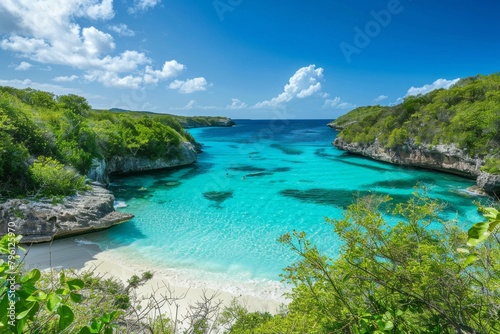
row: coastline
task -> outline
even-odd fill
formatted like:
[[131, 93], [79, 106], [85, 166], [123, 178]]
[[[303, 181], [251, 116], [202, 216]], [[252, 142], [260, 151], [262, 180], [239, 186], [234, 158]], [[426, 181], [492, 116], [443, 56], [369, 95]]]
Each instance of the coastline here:
[[220, 300], [223, 306], [229, 306], [234, 298], [252, 312], [267, 312], [275, 314], [287, 303], [287, 299], [278, 296], [279, 288], [274, 291], [265, 290], [260, 293], [252, 293], [245, 289], [234, 285], [220, 288], [220, 282], [212, 282], [204, 280], [193, 281], [191, 277], [185, 277], [181, 271], [147, 266], [147, 264], [134, 262], [129, 263], [113, 250], [101, 250], [97, 244], [84, 242], [78, 236], [62, 239], [56, 240], [51, 243], [35, 244], [30, 247], [26, 247], [27, 253], [24, 260], [26, 269], [37, 268], [43, 272], [52, 269], [74, 269], [80, 272], [92, 271], [99, 276], [106, 278], [115, 277], [127, 285], [127, 280], [134, 275], [141, 276], [142, 272], [150, 271], [154, 273], [154, 277], [136, 290], [138, 296], [148, 299], [153, 295], [157, 297], [167, 295], [174, 302], [166, 304], [161, 308], [161, 312], [172, 318], [178, 317], [182, 318], [189, 311], [189, 307], [202, 300], [203, 296], [215, 296], [214, 300]]

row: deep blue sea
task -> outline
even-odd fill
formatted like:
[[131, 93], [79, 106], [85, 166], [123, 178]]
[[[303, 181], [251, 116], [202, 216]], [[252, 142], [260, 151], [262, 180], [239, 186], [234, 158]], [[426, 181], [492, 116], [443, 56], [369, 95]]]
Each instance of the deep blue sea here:
[[407, 200], [417, 184], [428, 187], [431, 197], [447, 201], [445, 215], [465, 226], [480, 219], [473, 201], [478, 199], [464, 191], [473, 181], [446, 174], [396, 166], [345, 153], [330, 145], [338, 132], [326, 126], [329, 120], [263, 120], [259, 121], [239, 120], [233, 128], [202, 128], [189, 130], [204, 146], [196, 164], [184, 168], [114, 179], [111, 188], [115, 195], [118, 210], [135, 214], [135, 218], [129, 222], [103, 232], [84, 236], [82, 241], [100, 244], [101, 249], [111, 249], [126, 262], [135, 262], [156, 271], [164, 270], [175, 284], [217, 288], [239, 293], [277, 293], [281, 270], [295, 260], [294, 255], [276, 241], [280, 235], [295, 230], [305, 231], [321, 250], [334, 257], [338, 254], [340, 244], [330, 225], [325, 223], [324, 217], [340, 218], [344, 209], [355, 197], [371, 193], [389, 194], [399, 201]]

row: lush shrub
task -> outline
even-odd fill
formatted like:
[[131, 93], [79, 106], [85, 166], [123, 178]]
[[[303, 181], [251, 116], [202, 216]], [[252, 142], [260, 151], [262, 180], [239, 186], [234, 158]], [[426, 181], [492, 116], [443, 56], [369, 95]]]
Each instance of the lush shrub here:
[[500, 158], [494, 157], [488, 157], [490, 158], [486, 158], [485, 163], [481, 168], [482, 171], [492, 174], [500, 174]]
[[378, 140], [381, 145], [392, 148], [402, 145], [408, 140], [412, 143], [414, 138], [419, 137], [419, 145], [455, 144], [466, 151], [471, 156], [485, 156], [499, 153], [500, 149], [500, 73], [486, 76], [477, 76], [463, 79], [454, 86], [447, 90], [443, 89], [435, 90], [424, 95], [406, 97], [402, 104], [389, 107], [383, 107], [377, 106], [357, 108], [336, 120], [335, 124], [346, 127], [338, 136], [347, 142], [355, 142], [372, 143]]
[[29, 168], [30, 177], [36, 187], [38, 195], [47, 197], [56, 196], [63, 196], [72, 195], [81, 190], [86, 190], [87, 188], [85, 181], [85, 177], [81, 176], [74, 170], [65, 166], [56, 160], [49, 157], [40, 156]]

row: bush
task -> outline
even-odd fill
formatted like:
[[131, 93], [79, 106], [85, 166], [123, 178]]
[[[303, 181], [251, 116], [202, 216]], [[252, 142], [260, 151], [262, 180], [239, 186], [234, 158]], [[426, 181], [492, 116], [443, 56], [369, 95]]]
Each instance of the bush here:
[[66, 167], [56, 160], [49, 157], [40, 156], [29, 169], [30, 176], [37, 190], [38, 195], [43, 197], [64, 196], [72, 195], [79, 191], [87, 190], [88, 188], [85, 182], [85, 177], [81, 176], [74, 170]]
[[500, 158], [494, 157], [488, 157], [490, 158], [486, 158], [485, 163], [481, 168], [481, 171], [492, 174], [500, 174]]

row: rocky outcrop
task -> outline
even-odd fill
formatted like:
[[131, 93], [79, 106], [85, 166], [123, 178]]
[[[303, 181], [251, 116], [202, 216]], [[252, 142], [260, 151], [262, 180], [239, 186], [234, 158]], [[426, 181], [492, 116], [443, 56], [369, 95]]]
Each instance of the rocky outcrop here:
[[122, 157], [120, 156], [114, 157], [107, 163], [106, 170], [108, 174], [121, 174], [155, 170], [176, 167], [188, 165], [194, 163], [197, 159], [197, 154], [195, 146], [188, 142], [181, 143], [181, 145], [176, 158], [168, 158], [150, 159], [139, 157], [128, 156]]
[[337, 137], [332, 144], [340, 149], [356, 154], [362, 155], [377, 160], [401, 165], [419, 167], [446, 172], [477, 180], [477, 186], [488, 192], [500, 193], [500, 176], [486, 173], [480, 171], [480, 167], [484, 164], [484, 160], [480, 158], [471, 158], [465, 151], [458, 148], [454, 145], [417, 146], [409, 144], [404, 145], [391, 149], [379, 145], [377, 141], [372, 144], [348, 143], [341, 138]]
[[189, 142], [183, 142], [177, 151], [175, 158], [168, 158], [150, 159], [142, 157], [135, 157], [131, 155], [127, 156], [115, 156], [108, 161], [95, 159], [87, 176], [90, 179], [103, 184], [109, 184], [109, 176], [113, 174], [121, 174], [157, 170], [188, 165], [194, 163], [197, 159], [197, 153], [200, 148]]
[[355, 123], [355, 121], [348, 122], [344, 124], [341, 125], [334, 121], [329, 123], [328, 122], [327, 126], [332, 128], [338, 131], [342, 131], [344, 128], [353, 123]]
[[23, 235], [22, 243], [28, 243], [47, 242], [59, 238], [91, 232], [108, 228], [132, 219], [133, 215], [116, 212], [113, 207], [114, 197], [111, 192], [94, 184], [91, 190], [72, 196], [64, 198], [62, 202], [54, 204], [51, 200], [45, 201], [32, 201], [24, 199], [11, 199], [0, 205], [0, 234], [7, 234], [9, 226], [14, 233]]
[[480, 188], [485, 190], [487, 192], [493, 192], [497, 194], [500, 194], [500, 175], [494, 175], [486, 173], [482, 173], [478, 176], [477, 180], [477, 184]]

